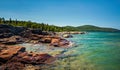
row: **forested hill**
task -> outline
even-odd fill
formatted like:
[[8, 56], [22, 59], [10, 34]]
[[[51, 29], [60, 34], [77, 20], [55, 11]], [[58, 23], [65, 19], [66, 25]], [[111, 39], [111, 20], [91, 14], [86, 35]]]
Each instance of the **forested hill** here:
[[112, 28], [109, 28], [99, 27], [91, 25], [86, 25], [82, 26], [78, 26], [77, 29], [83, 31], [100, 31], [104, 32], [102, 31], [111, 32], [118, 32], [119, 31], [120, 33], [120, 30]]
[[44, 31], [52, 31], [56, 32], [67, 31], [99, 31], [112, 32], [120, 32], [120, 30], [112, 28], [107, 28], [99, 27], [91, 25], [87, 25], [75, 27], [71, 26], [66, 26], [62, 27], [58, 26], [50, 25], [43, 23], [39, 23], [28, 21], [22, 21], [15, 19], [17, 20], [12, 20], [11, 18], [8, 20], [7, 20], [4, 18], [0, 18], [0, 24], [6, 24], [14, 26], [22, 26], [35, 29], [40, 29]]
[[76, 27], [70, 26], [65, 26], [64, 28], [69, 31], [82, 31], [95, 32], [120, 32], [120, 30], [112, 28], [109, 28], [99, 27], [91, 25], [85, 25]]

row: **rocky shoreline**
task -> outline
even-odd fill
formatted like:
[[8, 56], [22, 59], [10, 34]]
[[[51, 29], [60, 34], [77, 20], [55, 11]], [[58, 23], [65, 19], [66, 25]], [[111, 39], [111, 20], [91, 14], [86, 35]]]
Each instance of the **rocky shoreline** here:
[[40, 53], [32, 52], [32, 51], [30, 52], [26, 51], [26, 48], [21, 46], [15, 46], [15, 45], [24, 43], [39, 44], [48, 44], [50, 46], [56, 47], [69, 48], [67, 47], [71, 46], [71, 42], [63, 38], [62, 38], [55, 33], [53, 32], [47, 32], [37, 29], [33, 29], [22, 27], [15, 27], [10, 25], [0, 24], [0, 70], [20, 70], [24, 68], [26, 64], [36, 65], [45, 64], [50, 64], [56, 60], [56, 57], [53, 56], [47, 53]]
[[57, 33], [51, 32], [46, 32], [39, 29], [33, 29], [22, 27], [14, 27], [10, 25], [8, 25], [0, 24], [0, 43], [4, 44], [11, 45], [22, 43], [35, 43], [33, 44], [42, 43], [47, 43], [56, 47], [65, 46], [69, 45], [69, 41], [60, 37], [57, 35], [55, 34]]

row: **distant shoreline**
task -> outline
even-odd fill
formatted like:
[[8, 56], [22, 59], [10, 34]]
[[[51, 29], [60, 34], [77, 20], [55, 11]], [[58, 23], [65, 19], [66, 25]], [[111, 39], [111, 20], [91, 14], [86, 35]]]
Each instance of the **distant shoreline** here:
[[73, 31], [78, 31], [93, 32], [99, 32], [97, 31], [102, 32], [120, 32], [120, 30], [118, 29], [113, 28], [101, 27], [96, 26], [92, 25], [87, 25], [79, 26], [73, 27], [75, 26], [65, 26], [61, 27], [59, 26], [51, 25], [44, 23], [40, 23], [29, 21], [21, 21], [16, 19], [16, 20], [11, 19], [11, 18], [8, 20], [7, 20], [3, 17], [4, 18], [0, 18], [0, 24], [6, 24], [14, 26], [20, 26], [30, 28], [37, 29], [41, 29], [42, 31], [46, 31], [59, 32], [63, 32], [68, 31], [66, 32]]

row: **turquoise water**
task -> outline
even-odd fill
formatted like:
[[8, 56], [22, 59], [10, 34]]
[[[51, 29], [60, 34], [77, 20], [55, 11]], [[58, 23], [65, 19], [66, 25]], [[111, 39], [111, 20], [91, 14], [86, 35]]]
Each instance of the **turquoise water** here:
[[54, 47], [51, 48], [50, 46], [39, 44], [34, 44], [36, 45], [30, 44], [22, 44], [22, 46], [25, 46], [27, 51], [42, 52], [44, 52], [56, 55], [57, 54], [61, 53], [60, 51], [65, 51], [61, 54], [63, 54], [64, 57], [61, 58], [61, 56], [51, 67], [42, 69], [45, 70], [120, 70], [120, 33], [116, 33], [100, 32], [90, 32], [86, 34], [79, 34], [73, 35], [73, 38], [69, 38], [67, 39], [75, 43], [76, 46], [74, 46], [70, 48], [66, 49]]
[[[90, 33], [82, 35], [74, 35], [74, 37], [69, 39], [70, 40], [76, 43], [77, 47], [75, 47], [69, 50], [69, 51], [73, 50], [75, 51], [70, 54], [77, 54], [77, 56], [73, 57], [71, 57], [69, 61], [70, 67], [71, 70], [73, 69], [76, 70], [120, 70], [120, 33], [116, 33], [100, 32], [90, 32]], [[73, 60], [73, 61], [70, 60], [74, 59]], [[68, 60], [67, 58], [66, 60]]]

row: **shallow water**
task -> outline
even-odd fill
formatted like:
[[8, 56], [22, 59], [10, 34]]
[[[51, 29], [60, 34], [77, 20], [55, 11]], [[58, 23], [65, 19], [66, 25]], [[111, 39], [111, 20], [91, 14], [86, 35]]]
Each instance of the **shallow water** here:
[[[81, 35], [74, 35], [74, 37], [68, 40], [70, 40], [74, 42], [79, 46], [71, 49], [75, 51], [71, 54], [76, 54], [79, 56], [73, 57], [72, 56], [73, 61], [70, 61], [70, 69], [73, 70], [73, 69], [78, 70], [119, 70], [120, 68], [120, 33], [116, 33], [100, 32], [92, 32], [87, 34]], [[68, 60], [67, 58], [66, 60]], [[71, 60], [71, 57], [70, 58]]]
[[75, 43], [76, 45], [71, 48], [67, 49], [56, 48], [48, 49], [49, 46], [45, 45], [33, 45], [33, 47], [34, 48], [28, 47], [32, 45], [28, 44], [21, 44], [24, 46], [28, 46], [27, 50], [29, 51], [29, 50], [37, 52], [41, 51], [44, 52], [50, 53], [55, 54], [53, 53], [58, 54], [55, 52], [60, 51], [64, 51], [63, 54], [64, 55], [66, 56], [61, 56], [55, 63], [51, 68], [47, 69], [44, 70], [119, 70], [120, 68], [120, 33], [116, 33], [100, 32], [91, 32], [87, 34], [83, 34], [73, 35], [73, 38], [71, 38], [67, 39]]

